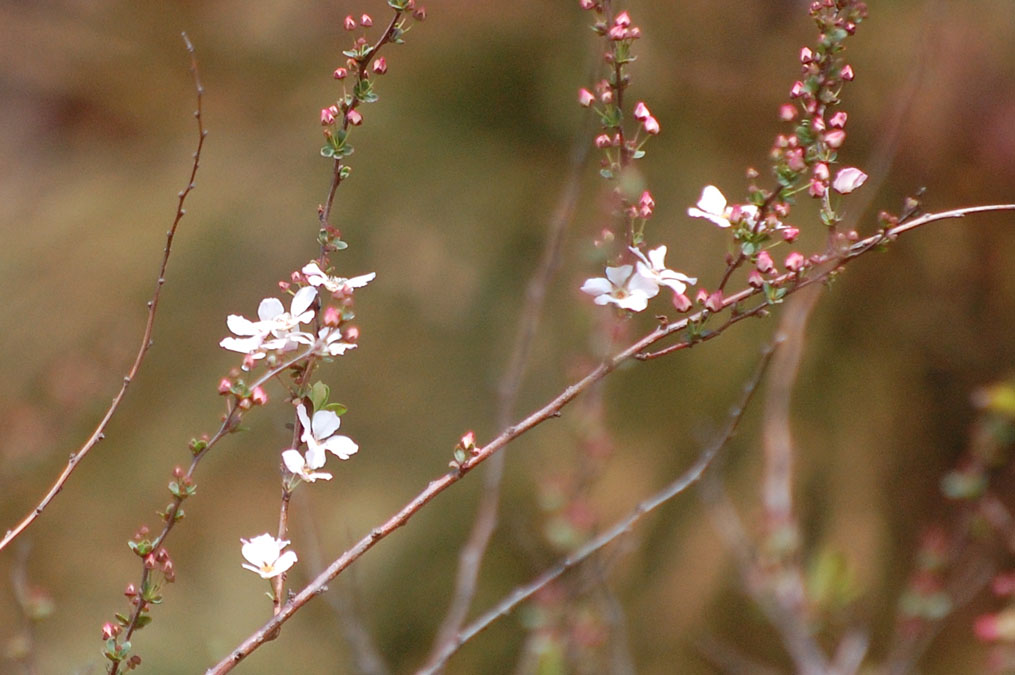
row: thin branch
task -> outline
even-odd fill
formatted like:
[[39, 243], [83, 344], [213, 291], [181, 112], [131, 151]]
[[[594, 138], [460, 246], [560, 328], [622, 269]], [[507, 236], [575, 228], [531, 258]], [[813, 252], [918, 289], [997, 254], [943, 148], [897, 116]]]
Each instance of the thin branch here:
[[693, 465], [675, 480], [654, 495], [642, 501], [624, 518], [605, 531], [593, 538], [528, 584], [517, 588], [498, 604], [456, 635], [455, 640], [439, 653], [437, 661], [417, 671], [417, 675], [433, 675], [442, 669], [450, 657], [463, 645], [500, 618], [508, 615], [521, 603], [555, 580], [631, 530], [642, 518], [681, 493], [698, 481], [720, 450], [729, 442], [737, 428], [755, 391], [771, 360], [775, 347], [770, 345], [762, 353], [761, 359], [754, 372], [744, 386], [741, 398], [731, 410], [727, 426], [716, 440], [700, 455]]
[[[420, 509], [516, 438], [549, 419], [558, 417], [562, 409], [583, 392], [615, 370], [618, 366], [665, 338], [686, 329], [691, 322], [701, 322], [709, 312], [704, 310], [679, 321], [659, 327], [605, 361], [542, 407], [517, 423], [506, 428], [484, 447], [477, 447], [471, 456], [456, 469], [435, 479], [397, 512], [336, 559], [310, 583], [294, 596], [282, 611], [249, 636], [228, 655], [206, 672], [213, 675], [228, 672], [267, 640], [268, 636], [274, 632], [305, 604], [324, 591], [329, 582], [379, 542], [407, 523]], [[817, 263], [834, 261], [841, 266], [906, 232], [940, 220], [960, 218], [970, 214], [1015, 209], [1015, 203], [962, 208], [925, 215], [857, 242], [840, 253], [824, 254]], [[781, 275], [774, 283], [785, 284], [787, 296], [806, 286], [809, 280], [792, 285], [800, 278], [797, 273]], [[759, 289], [747, 288], [723, 300], [723, 308], [729, 307], [760, 293]]]
[[207, 133], [202, 122], [202, 98], [204, 90], [200, 80], [194, 47], [184, 32], [182, 36], [191, 58], [190, 70], [193, 76], [196, 93], [197, 107], [194, 113], [198, 129], [198, 139], [188, 182], [185, 188], [178, 193], [178, 202], [175, 217], [166, 235], [166, 242], [154, 291], [147, 305], [147, 319], [139, 348], [132, 365], [124, 377], [120, 388], [103, 417], [86, 442], [75, 452], [71, 454], [66, 466], [39, 504], [15, 527], [7, 531], [0, 543], [0, 551], [22, 533], [33, 521], [37, 519], [62, 489], [70, 476], [84, 458], [97, 443], [105, 438], [105, 429], [120, 405], [130, 384], [136, 376], [146, 355], [153, 344], [152, 339], [155, 317], [159, 302], [176, 229], [185, 214], [184, 202], [194, 187], [202, 149]]
[[[505, 428], [510, 424], [534, 339], [538, 331], [547, 290], [559, 266], [561, 250], [567, 228], [573, 217], [580, 191], [581, 170], [585, 165], [590, 145], [587, 141], [588, 136], [584, 131], [577, 135], [571, 154], [567, 178], [547, 228], [547, 236], [540, 262], [529, 281], [510, 359], [498, 387], [496, 428]], [[498, 454], [488, 463], [483, 480], [483, 488], [470, 535], [460, 552], [454, 592], [447, 612], [437, 631], [431, 653], [434, 658], [455, 636], [464, 622], [474, 596], [482, 560], [496, 526], [505, 461], [503, 454]]]

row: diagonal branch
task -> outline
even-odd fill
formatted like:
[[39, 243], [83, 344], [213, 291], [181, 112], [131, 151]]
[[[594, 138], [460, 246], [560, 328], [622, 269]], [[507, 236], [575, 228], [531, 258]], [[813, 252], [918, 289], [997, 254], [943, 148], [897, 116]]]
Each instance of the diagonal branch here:
[[[309, 584], [293, 596], [280, 612], [247, 638], [222, 660], [207, 671], [208, 675], [226, 673], [257, 649], [304, 605], [325, 590], [328, 583], [379, 542], [403, 526], [419, 511], [436, 497], [518, 437], [547, 420], [559, 416], [563, 408], [582, 393], [614, 371], [619, 365], [635, 357], [665, 338], [683, 331], [693, 322], [701, 323], [711, 312], [703, 310], [679, 321], [660, 326], [605, 361], [542, 407], [517, 423], [506, 428], [485, 446], [475, 448], [470, 456], [454, 470], [435, 479], [397, 512], [336, 559]], [[1015, 211], [1015, 203], [962, 208], [927, 214], [883, 231], [852, 244], [840, 252], [827, 253], [816, 258], [815, 266], [835, 262], [834, 267], [814, 277], [801, 279], [799, 273], [786, 273], [771, 283], [785, 287], [788, 296], [813, 283], [825, 280], [832, 272], [853, 260], [894, 240], [899, 235], [936, 221], [961, 218], [971, 214], [995, 211]], [[722, 309], [730, 309], [763, 291], [749, 287], [724, 299]], [[692, 344], [701, 338], [689, 338], [684, 344]], [[723, 329], [736, 323], [730, 320]]]
[[147, 319], [139, 348], [132, 365], [123, 379], [120, 389], [97, 426], [84, 444], [75, 452], [71, 454], [66, 466], [38, 505], [14, 528], [7, 531], [0, 541], [0, 550], [2, 550], [40, 516], [44, 510], [62, 489], [78, 465], [96, 444], [105, 438], [105, 429], [120, 405], [130, 384], [139, 372], [142, 363], [153, 343], [152, 338], [155, 317], [159, 302], [174, 238], [179, 224], [185, 214], [184, 203], [187, 197], [194, 188], [202, 149], [207, 133], [202, 121], [202, 98], [204, 91], [199, 75], [194, 47], [186, 34], [181, 33], [192, 62], [190, 68], [193, 77], [196, 93], [197, 106], [194, 114], [198, 129], [198, 139], [188, 182], [185, 188], [179, 192], [175, 217], [166, 235], [166, 242], [154, 291], [147, 305]]

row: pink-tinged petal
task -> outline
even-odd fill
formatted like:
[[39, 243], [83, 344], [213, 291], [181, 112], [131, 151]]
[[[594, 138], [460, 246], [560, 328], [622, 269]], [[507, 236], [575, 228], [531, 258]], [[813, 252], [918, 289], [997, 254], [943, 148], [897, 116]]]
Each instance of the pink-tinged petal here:
[[608, 294], [613, 290], [613, 286], [609, 280], [605, 278], [600, 277], [587, 279], [583, 284], [580, 290], [591, 295], [597, 295]]
[[841, 194], [847, 194], [862, 186], [869, 176], [861, 170], [854, 167], [847, 167], [839, 171], [834, 179], [832, 187]]
[[341, 459], [345, 460], [349, 458], [358, 451], [358, 445], [348, 437], [344, 436], [333, 436], [326, 441], [323, 446], [326, 450], [334, 454]]
[[249, 320], [242, 316], [238, 315], [228, 315], [226, 320], [228, 329], [236, 335], [243, 336], [251, 336], [256, 335], [260, 332], [258, 324]]
[[628, 279], [632, 274], [634, 268], [630, 265], [622, 265], [617, 267], [607, 267], [605, 273], [607, 278], [614, 286], [622, 288], [624, 287]]
[[341, 423], [341, 419], [334, 411], [328, 410], [321, 410], [314, 413], [312, 421], [312, 426], [313, 434], [315, 438], [322, 441], [336, 432], [340, 427]]
[[285, 309], [280, 300], [276, 298], [265, 298], [260, 302], [258, 309], [258, 317], [263, 321], [269, 321], [273, 319], [277, 316], [284, 313]]
[[298, 315], [303, 315], [311, 305], [317, 296], [317, 289], [311, 285], [300, 289], [293, 298], [291, 305], [291, 313], [294, 317]]
[[294, 449], [289, 449], [282, 452], [282, 460], [288, 470], [292, 473], [298, 475], [302, 474], [307, 466], [307, 462], [299, 451]]

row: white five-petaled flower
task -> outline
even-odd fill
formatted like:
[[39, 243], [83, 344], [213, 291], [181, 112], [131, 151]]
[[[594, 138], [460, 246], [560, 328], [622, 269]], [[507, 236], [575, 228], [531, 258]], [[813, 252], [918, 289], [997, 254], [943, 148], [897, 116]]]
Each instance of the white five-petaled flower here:
[[376, 273], [370, 273], [350, 278], [332, 277], [324, 273], [316, 261], [312, 261], [302, 268], [302, 272], [312, 286], [323, 286], [332, 293], [346, 292], [365, 286], [376, 277]]
[[606, 267], [605, 277], [587, 279], [581, 287], [582, 292], [595, 296], [594, 302], [599, 305], [611, 303], [628, 310], [639, 312], [647, 308], [648, 300], [658, 294], [658, 283], [654, 280], [637, 273], [633, 265], [622, 265], [617, 267]]
[[282, 460], [288, 470], [295, 475], [307, 482], [315, 482], [319, 479], [327, 480], [331, 480], [333, 476], [329, 473], [316, 471], [324, 465], [325, 453], [318, 453], [309, 458], [305, 458], [297, 449], [289, 449], [282, 452]]
[[241, 538], [242, 546], [241, 553], [248, 563], [242, 563], [242, 567], [257, 573], [264, 579], [269, 579], [285, 573], [297, 560], [297, 554], [292, 551], [282, 551], [291, 541], [277, 539], [270, 534], [266, 533], [248, 540]]
[[298, 290], [291, 301], [290, 311], [286, 312], [281, 302], [276, 298], [265, 298], [258, 306], [258, 321], [252, 321], [240, 315], [228, 315], [227, 326], [237, 337], [227, 337], [220, 341], [220, 346], [229, 350], [252, 355], [261, 359], [265, 350], [286, 349], [293, 344], [292, 335], [299, 333], [298, 329], [301, 323], [309, 322], [315, 314], [310, 308], [317, 296], [317, 289], [310, 285]]
[[697, 279], [667, 268], [664, 261], [667, 250], [666, 244], [647, 251], [647, 256], [634, 247], [629, 248], [639, 259], [636, 266], [638, 275], [653, 281], [657, 284], [667, 286], [679, 295], [685, 291], [688, 284], [692, 285], [696, 283]]
[[305, 406], [301, 403], [297, 408], [297, 414], [303, 428], [301, 440], [308, 445], [305, 455], [307, 464], [315, 468], [319, 468], [324, 465], [326, 457], [325, 452], [329, 451], [344, 460], [349, 458], [358, 451], [358, 445], [348, 437], [334, 434], [341, 426], [341, 418], [332, 410], [321, 410], [314, 412], [312, 421], [308, 416]]
[[[728, 205], [725, 197], [719, 189], [712, 185], [708, 185], [703, 190], [696, 207], [689, 207], [687, 211], [689, 216], [704, 218], [723, 228], [729, 228], [732, 224], [730, 219], [733, 213], [733, 207]], [[758, 211], [757, 207], [753, 205], [742, 205], [739, 209], [748, 223], [753, 223], [757, 217]]]

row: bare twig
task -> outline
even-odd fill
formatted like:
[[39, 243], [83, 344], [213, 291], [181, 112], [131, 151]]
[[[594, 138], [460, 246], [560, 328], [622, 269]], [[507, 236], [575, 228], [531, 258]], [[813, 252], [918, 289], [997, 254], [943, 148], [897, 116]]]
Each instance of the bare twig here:
[[[580, 190], [580, 176], [588, 155], [588, 135], [584, 131], [576, 136], [565, 183], [547, 229], [547, 236], [540, 263], [529, 281], [512, 353], [498, 388], [496, 428], [504, 428], [510, 424], [533, 342], [538, 330], [547, 290], [559, 266], [561, 248], [568, 225], [572, 220]], [[488, 463], [483, 480], [483, 488], [470, 535], [460, 552], [454, 592], [448, 610], [437, 631], [431, 653], [434, 658], [456, 634], [464, 622], [476, 590], [478, 576], [484, 555], [496, 525], [505, 460], [503, 454], [498, 454]]]
[[[434, 480], [397, 512], [337, 558], [320, 574], [289, 601], [278, 614], [249, 636], [226, 657], [206, 672], [217, 674], [228, 672], [267, 640], [269, 636], [314, 597], [323, 592], [329, 582], [379, 542], [407, 523], [420, 509], [515, 439], [547, 420], [559, 416], [562, 409], [584, 391], [607, 376], [619, 366], [665, 338], [685, 330], [691, 322], [700, 323], [710, 311], [704, 310], [679, 321], [660, 326], [602, 363], [577, 382], [566, 389], [545, 405], [514, 425], [507, 427], [484, 447], [478, 447], [458, 468]], [[1000, 204], [955, 209], [943, 212], [926, 214], [855, 243], [843, 251], [821, 255], [815, 264], [834, 262], [838, 268], [906, 232], [940, 220], [960, 218], [970, 214], [1015, 209], [1015, 204]], [[785, 286], [788, 295], [827, 277], [828, 272], [819, 277], [792, 284], [800, 276], [796, 273], [786, 273], [771, 283]], [[724, 299], [723, 308], [729, 308], [760, 293], [759, 289], [747, 288]]]
[[529, 583], [517, 588], [498, 604], [456, 635], [455, 640], [439, 652], [437, 661], [417, 671], [417, 675], [432, 675], [440, 670], [449, 658], [463, 645], [488, 627], [496, 620], [509, 614], [517, 606], [566, 572], [580, 564], [628, 532], [646, 515], [684, 491], [700, 478], [717, 454], [731, 439], [770, 361], [775, 348], [768, 347], [763, 351], [761, 360], [754, 372], [744, 386], [741, 398], [731, 410], [727, 426], [711, 446], [701, 453], [693, 465], [675, 480], [651, 497], [639, 503], [631, 513], [608, 529], [595, 537]]
[[120, 389], [97, 426], [84, 444], [75, 452], [71, 454], [66, 466], [39, 504], [14, 528], [6, 532], [0, 543], [0, 551], [17, 537], [36, 519], [63, 488], [70, 476], [84, 458], [97, 443], [105, 438], [105, 429], [120, 405], [130, 384], [136, 376], [146, 355], [151, 347], [154, 322], [174, 238], [179, 224], [185, 213], [184, 202], [194, 187], [204, 141], [207, 135], [202, 119], [202, 106], [203, 86], [200, 80], [194, 47], [184, 32], [182, 36], [191, 59], [191, 70], [196, 91], [197, 108], [194, 113], [198, 129], [198, 139], [188, 182], [184, 189], [179, 192], [175, 217], [166, 235], [166, 242], [154, 291], [147, 305], [147, 319], [139, 348], [132, 365], [123, 379]]

